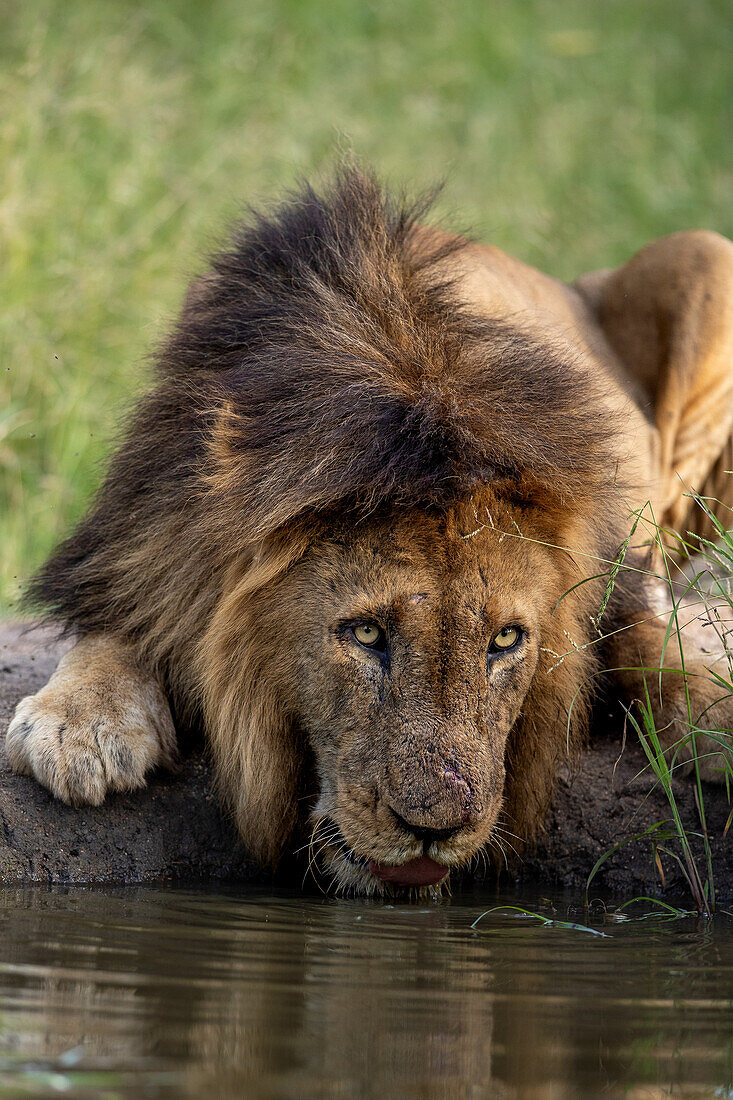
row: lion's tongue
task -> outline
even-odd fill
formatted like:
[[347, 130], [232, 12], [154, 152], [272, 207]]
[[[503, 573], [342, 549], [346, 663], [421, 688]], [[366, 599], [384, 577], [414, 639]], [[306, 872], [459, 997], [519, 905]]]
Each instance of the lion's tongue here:
[[369, 866], [370, 871], [383, 881], [408, 886], [419, 886], [436, 885], [447, 875], [449, 869], [426, 856], [421, 856], [399, 866], [391, 866], [370, 861]]

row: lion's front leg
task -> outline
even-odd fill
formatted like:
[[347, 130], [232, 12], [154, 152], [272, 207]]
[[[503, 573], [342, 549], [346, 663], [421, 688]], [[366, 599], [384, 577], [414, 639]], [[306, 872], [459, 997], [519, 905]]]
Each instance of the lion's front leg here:
[[6, 752], [14, 771], [33, 776], [59, 799], [72, 804], [100, 804], [108, 791], [130, 790], [144, 786], [146, 773], [157, 765], [172, 766], [176, 752], [176, 737], [168, 702], [158, 682], [136, 664], [129, 650], [120, 641], [104, 636], [85, 638], [64, 656], [44, 689], [20, 701], [7, 733]]
[[647, 604], [625, 609], [615, 623], [616, 631], [609, 639], [609, 664], [630, 702], [639, 702], [649, 710], [661, 744], [669, 760], [689, 772], [693, 758], [697, 756], [700, 775], [704, 780], [722, 783], [733, 767], [733, 694], [724, 683], [730, 676], [725, 641], [732, 611], [727, 604], [719, 608], [697, 599], [678, 607], [675, 615], [652, 598]]

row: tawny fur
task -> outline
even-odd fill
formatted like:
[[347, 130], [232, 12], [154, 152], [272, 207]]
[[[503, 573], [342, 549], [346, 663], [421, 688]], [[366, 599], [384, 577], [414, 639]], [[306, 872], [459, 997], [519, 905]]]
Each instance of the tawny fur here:
[[[8, 745], [12, 761], [65, 798], [98, 801], [105, 789], [138, 786], [145, 771], [173, 755], [167, 712], [205, 728], [225, 799], [253, 856], [274, 865], [311, 813], [335, 882], [370, 889], [364, 859], [399, 864], [423, 850], [397, 821], [412, 813], [417, 827], [444, 830], [457, 814], [457, 787], [439, 778], [456, 774], [472, 793], [461, 833], [426, 850], [448, 866], [463, 866], [505, 830], [521, 845], [541, 827], [561, 760], [581, 744], [602, 656], [595, 625], [607, 574], [633, 511], [649, 501], [660, 521], [686, 519], [675, 463], [701, 484], [723, 481], [718, 467], [730, 439], [733, 248], [713, 234], [684, 235], [672, 246], [658, 241], [618, 273], [594, 273], [569, 289], [491, 249], [422, 226], [425, 207], [395, 204], [370, 177], [346, 171], [325, 196], [306, 190], [276, 215], [242, 230], [191, 290], [175, 330], [159, 353], [157, 385], [141, 402], [92, 510], [32, 583], [29, 597], [83, 640], [46, 690], [21, 704]], [[96, 669], [104, 682], [121, 673], [121, 715], [156, 690], [157, 745], [136, 752], [125, 777], [104, 763], [94, 782], [71, 779], [59, 739], [48, 762], [48, 731], [77, 691], [94, 710]], [[633, 625], [654, 601], [620, 584], [606, 615], [627, 640], [606, 653], [606, 663], [659, 657], [657, 641]], [[347, 622], [381, 616], [395, 640], [394, 654], [380, 669], [353, 645]], [[527, 621], [523, 646], [496, 665], [485, 656], [497, 629], [521, 616]], [[89, 758], [94, 723], [87, 717], [74, 734]], [[694, 432], [705, 437], [705, 461], [691, 460]], [[667, 274], [678, 258], [697, 290]], [[658, 347], [661, 315], [671, 335]], [[679, 699], [663, 713], [681, 721]]]

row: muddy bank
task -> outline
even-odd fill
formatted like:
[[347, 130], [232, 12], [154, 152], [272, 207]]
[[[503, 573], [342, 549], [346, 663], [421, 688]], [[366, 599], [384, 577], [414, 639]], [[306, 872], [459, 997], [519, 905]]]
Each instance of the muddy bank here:
[[[640, 834], [660, 820], [673, 828], [668, 802], [659, 788], [655, 788], [640, 746], [628, 744], [622, 749], [622, 723], [617, 717], [601, 732], [596, 732], [573, 774], [566, 771], [560, 780], [545, 834], [535, 850], [525, 854], [520, 871], [520, 879], [576, 888], [585, 886], [587, 877], [601, 855], [625, 839]], [[689, 894], [676, 859], [656, 849], [650, 836], [627, 844], [607, 859], [592, 883], [591, 895], [649, 893], [672, 900], [679, 898], [689, 903]], [[733, 898], [733, 828], [724, 836], [731, 808], [723, 787], [703, 785], [703, 797], [718, 901]], [[676, 802], [686, 829], [698, 835], [701, 829], [692, 782], [684, 779], [672, 781]], [[700, 836], [690, 838], [701, 873], [705, 873], [704, 850]], [[656, 842], [679, 854], [680, 848], [674, 841], [660, 839]]]
[[211, 773], [200, 753], [187, 756], [178, 775], [157, 774], [144, 791], [110, 796], [101, 807], [75, 810], [55, 800], [33, 780], [11, 773], [4, 754], [4, 734], [16, 703], [25, 695], [38, 690], [50, 676], [64, 648], [48, 631], [0, 623], [0, 881], [131, 883], [203, 879], [246, 879], [254, 875], [234, 831], [220, 813], [211, 788]]
[[[54, 800], [32, 780], [11, 774], [2, 751], [3, 734], [18, 699], [38, 689], [50, 675], [63, 648], [48, 632], [7, 624], [0, 628], [0, 882], [136, 882], [252, 879], [260, 877], [249, 863], [231, 827], [219, 811], [212, 791], [211, 772], [201, 752], [189, 753], [178, 776], [156, 775], [143, 792], [111, 796], [102, 807], [73, 810]], [[606, 732], [597, 735], [573, 772], [564, 771], [544, 838], [517, 868], [520, 881], [571, 887], [582, 886], [598, 857], [618, 842], [670, 816], [664, 797], [652, 788], [640, 749], [628, 744], [622, 753], [619, 720], [608, 718]], [[596, 879], [593, 893], [636, 893], [663, 890], [649, 839], [633, 842], [610, 857]], [[704, 792], [719, 897], [733, 898], [733, 844], [722, 835], [730, 811], [724, 790], [709, 788]], [[699, 829], [692, 785], [681, 779], [674, 786], [683, 819], [691, 829]], [[680, 873], [673, 860], [663, 854], [664, 892], [672, 898], [680, 888]]]

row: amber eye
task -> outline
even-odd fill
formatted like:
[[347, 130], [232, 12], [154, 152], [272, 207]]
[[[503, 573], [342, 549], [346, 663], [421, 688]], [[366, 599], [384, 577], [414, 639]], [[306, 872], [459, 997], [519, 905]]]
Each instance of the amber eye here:
[[519, 627], [512, 625], [507, 625], [500, 630], [495, 636], [492, 643], [492, 648], [496, 650], [508, 650], [516, 646], [521, 637], [521, 632]]
[[353, 628], [353, 634], [357, 641], [363, 646], [371, 648], [379, 648], [383, 643], [384, 637], [384, 633], [376, 624], [368, 622], [363, 622], [356, 624]]

